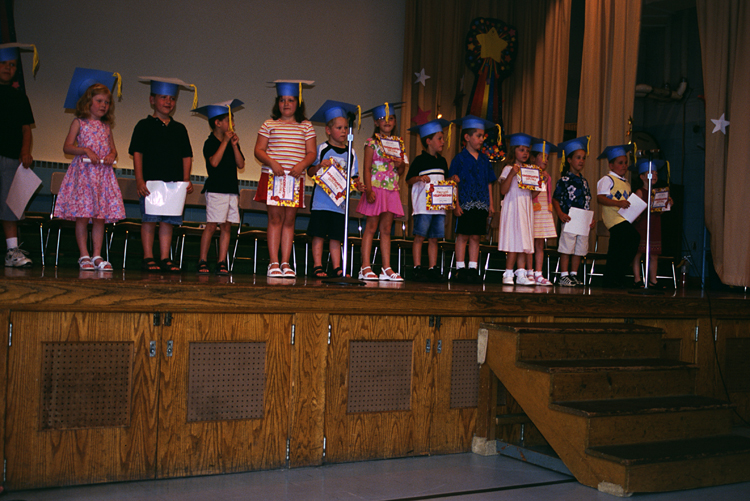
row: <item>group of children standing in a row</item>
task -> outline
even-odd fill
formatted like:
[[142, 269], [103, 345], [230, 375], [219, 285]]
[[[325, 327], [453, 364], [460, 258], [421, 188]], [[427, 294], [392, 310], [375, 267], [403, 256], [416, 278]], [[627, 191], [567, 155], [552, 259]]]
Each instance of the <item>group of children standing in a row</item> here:
[[[491, 186], [497, 179], [488, 158], [481, 151], [486, 131], [496, 124], [470, 115], [456, 121], [465, 148], [453, 158], [449, 169], [442, 156], [445, 120], [437, 119], [409, 130], [419, 134], [424, 150], [410, 165], [405, 181], [411, 186], [414, 223], [414, 279], [422, 281], [445, 281], [437, 264], [438, 240], [444, 237], [445, 211], [426, 207], [427, 188], [448, 179], [457, 185], [456, 218], [456, 281], [480, 282], [478, 271], [479, 242], [494, 211]], [[507, 136], [509, 150], [500, 179], [503, 199], [498, 250], [508, 252], [503, 284], [552, 285], [541, 273], [544, 239], [557, 237], [552, 212], [567, 223], [571, 206], [588, 210], [591, 196], [586, 179], [581, 175], [588, 149], [588, 137], [580, 138], [558, 145], [567, 169], [552, 194], [546, 171], [549, 154], [558, 150], [550, 144], [522, 133]], [[112, 271], [112, 265], [101, 256], [105, 223], [124, 219], [124, 206], [112, 166], [118, 156], [110, 129], [114, 115], [113, 73], [79, 69], [74, 74], [64, 107], [75, 109], [75, 117], [64, 143], [63, 152], [76, 156], [66, 174], [55, 207], [55, 217], [76, 221], [76, 237], [80, 252], [79, 267], [83, 270]], [[184, 181], [191, 193], [192, 152], [186, 128], [171, 117], [179, 89], [194, 87], [176, 79], [144, 77], [152, 86], [149, 100], [154, 112], [136, 124], [130, 144], [142, 217], [143, 271], [180, 272], [180, 268], [170, 259], [172, 227], [181, 224], [181, 216], [157, 216], [146, 213], [145, 198], [150, 194], [147, 181]], [[348, 169], [347, 131], [354, 106], [329, 100], [311, 119], [324, 124], [329, 141], [317, 147], [312, 123], [306, 119], [300, 81], [279, 81], [271, 118], [259, 129], [254, 154], [263, 166], [255, 201], [266, 202], [270, 174], [301, 179], [335, 163]], [[404, 281], [390, 266], [390, 235], [394, 217], [403, 215], [398, 179], [405, 174], [407, 163], [401, 139], [395, 136], [396, 117], [387, 103], [371, 109], [376, 132], [366, 141], [363, 174], [359, 181], [356, 155], [352, 155], [352, 175], [362, 193], [357, 210], [368, 219], [362, 241], [362, 265], [357, 276], [363, 280]], [[231, 223], [239, 223], [237, 170], [244, 167], [245, 160], [232, 121], [232, 110], [243, 103], [233, 100], [192, 110], [207, 117], [211, 130], [203, 149], [209, 179], [205, 183], [207, 224], [201, 242], [198, 273], [208, 273], [207, 253], [217, 226], [221, 227], [216, 274], [228, 274], [227, 258]], [[604, 206], [603, 218], [611, 234], [607, 285], [621, 285], [625, 262], [631, 263], [640, 239], [636, 230], [615, 211], [629, 204], [630, 186], [623, 177], [627, 168], [626, 146], [605, 149], [612, 171], [597, 184], [598, 202]], [[314, 190], [308, 234], [313, 240], [314, 277], [328, 276], [322, 266], [323, 240], [329, 239], [334, 276], [344, 275], [341, 257], [345, 212], [317, 184]], [[290, 263], [297, 207], [268, 204], [268, 277], [289, 278], [297, 275]], [[588, 247], [588, 236], [563, 232], [560, 237], [561, 269], [560, 286], [580, 285], [576, 272]], [[17, 168], [19, 157], [27, 169], [31, 162], [26, 132], [32, 121], [30, 106], [9, 108], [3, 93], [3, 110], [9, 109], [20, 134], [16, 151], [2, 161]], [[18, 55], [17, 48], [0, 50], [0, 91], [8, 93]], [[531, 159], [541, 172], [541, 192], [519, 187], [519, 169]], [[31, 264], [16, 242], [10, 242], [5, 266], [26, 266]], [[380, 230], [381, 274], [375, 274], [370, 259], [374, 237]], [[93, 258], [88, 254], [87, 221], [92, 220]], [[421, 252], [424, 239], [428, 240], [428, 267], [422, 267]], [[7, 180], [3, 178], [3, 219], [6, 219]], [[158, 233], [159, 260], [154, 258], [153, 243]], [[304, 182], [297, 182], [300, 200], [304, 201]], [[23, 94], [12, 89], [13, 102], [22, 101]], [[4, 222], [7, 238], [15, 237]]]

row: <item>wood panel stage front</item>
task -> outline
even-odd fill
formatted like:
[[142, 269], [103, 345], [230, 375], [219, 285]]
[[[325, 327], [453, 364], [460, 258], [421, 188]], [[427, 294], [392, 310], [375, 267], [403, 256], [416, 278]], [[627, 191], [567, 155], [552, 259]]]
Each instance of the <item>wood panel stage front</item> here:
[[293, 281], [248, 275], [226, 277], [119, 272], [109, 275], [73, 270], [7, 269], [0, 283], [0, 320], [8, 333], [8, 343], [0, 343], [0, 396], [5, 412], [0, 415], [3, 459], [7, 460], [5, 486], [10, 489], [196, 475], [317, 465], [324, 463], [470, 451], [473, 436], [487, 437], [495, 421], [488, 406], [477, 407], [487, 390], [486, 376], [476, 361], [477, 332], [480, 322], [630, 322], [663, 328], [663, 352], [699, 367], [696, 384], [701, 394], [725, 398], [717, 361], [739, 413], [748, 416], [748, 363], [740, 355], [750, 347], [750, 300], [739, 294], [706, 294], [688, 289], [649, 297], [601, 289], [374, 282], [363, 286], [341, 286], [301, 277]]

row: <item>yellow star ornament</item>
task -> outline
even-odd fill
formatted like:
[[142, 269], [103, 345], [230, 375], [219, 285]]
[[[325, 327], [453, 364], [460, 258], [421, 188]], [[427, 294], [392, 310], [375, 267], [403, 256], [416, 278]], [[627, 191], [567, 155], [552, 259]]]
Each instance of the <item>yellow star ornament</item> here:
[[502, 52], [509, 44], [499, 36], [494, 26], [489, 32], [482, 34], [478, 34], [476, 37], [481, 45], [481, 53], [480, 55], [482, 59], [491, 58], [497, 62], [501, 62]]

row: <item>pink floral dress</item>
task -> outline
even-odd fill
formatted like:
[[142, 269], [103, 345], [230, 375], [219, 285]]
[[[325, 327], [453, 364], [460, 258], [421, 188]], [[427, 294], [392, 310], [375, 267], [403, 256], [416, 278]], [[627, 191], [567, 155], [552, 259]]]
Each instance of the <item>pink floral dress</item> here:
[[[54, 217], [69, 220], [80, 218], [104, 219], [107, 224], [124, 219], [125, 213], [122, 195], [112, 165], [83, 163], [84, 155], [78, 155], [74, 159], [66, 173], [55, 204]], [[80, 125], [77, 141], [79, 147], [91, 148], [102, 160], [110, 153], [110, 126], [98, 120], [79, 119]]]
[[403, 216], [404, 212], [399, 193], [399, 176], [394, 167], [395, 163], [385, 156], [382, 146], [374, 138], [368, 138], [365, 145], [373, 149], [373, 158], [371, 166], [371, 185], [376, 197], [375, 203], [368, 203], [366, 193], [362, 194], [356, 211], [366, 216], [377, 216], [384, 212], [390, 212], [397, 216]]

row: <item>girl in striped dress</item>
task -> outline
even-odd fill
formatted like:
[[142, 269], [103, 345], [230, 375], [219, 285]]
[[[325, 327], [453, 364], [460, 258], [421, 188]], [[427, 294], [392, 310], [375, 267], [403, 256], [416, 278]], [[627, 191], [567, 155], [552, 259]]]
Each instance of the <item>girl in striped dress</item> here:
[[[255, 156], [262, 164], [262, 172], [254, 200], [267, 203], [269, 173], [279, 176], [287, 175], [297, 180], [299, 192], [300, 207], [304, 207], [304, 173], [316, 158], [316, 135], [312, 125], [305, 117], [305, 109], [300, 92], [303, 82], [299, 81], [276, 81], [277, 95], [272, 111], [272, 119], [265, 121], [258, 133], [254, 152]], [[294, 278], [296, 273], [289, 263], [292, 251], [297, 207], [267, 204], [268, 219], [267, 242], [270, 262], [266, 276], [280, 278]]]
[[[544, 239], [549, 238], [556, 238], [557, 236], [554, 219], [552, 214], [553, 208], [551, 201], [551, 192], [549, 188], [551, 180], [550, 175], [546, 172], [549, 154], [558, 151], [555, 146], [541, 139], [536, 139], [532, 142], [531, 153], [534, 158], [534, 164], [542, 170], [542, 191], [534, 192], [533, 200], [534, 268], [534, 282], [540, 286], [552, 286], [552, 282], [545, 278], [542, 274], [542, 270], [544, 255]], [[531, 256], [529, 256], [529, 267], [531, 268]]]

